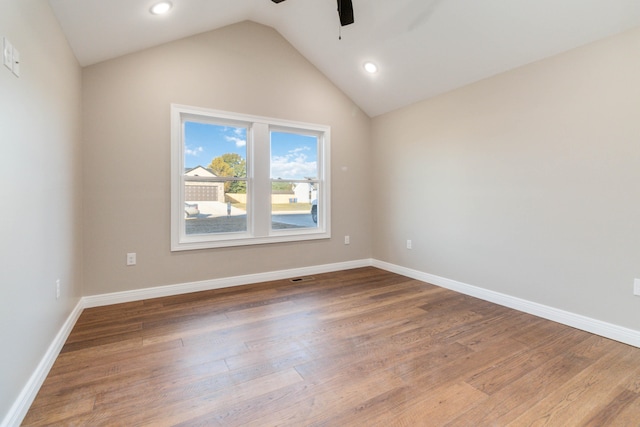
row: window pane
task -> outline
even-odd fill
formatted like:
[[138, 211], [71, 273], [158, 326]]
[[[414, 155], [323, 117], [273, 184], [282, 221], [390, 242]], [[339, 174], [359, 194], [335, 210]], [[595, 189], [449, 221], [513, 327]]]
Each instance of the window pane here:
[[185, 121], [184, 126], [184, 182], [185, 234], [202, 234], [243, 232], [247, 231], [246, 204], [247, 200], [246, 143], [248, 128], [244, 127]]
[[272, 229], [276, 230], [287, 229], [312, 228], [317, 228], [317, 192], [318, 183], [314, 182], [297, 182], [277, 180], [272, 182]]
[[272, 229], [311, 228], [317, 228], [317, 217], [312, 215], [312, 203], [316, 203], [318, 170], [317, 156], [318, 150], [318, 137], [314, 135], [306, 135], [297, 133], [277, 131], [270, 132], [271, 148], [272, 208]]

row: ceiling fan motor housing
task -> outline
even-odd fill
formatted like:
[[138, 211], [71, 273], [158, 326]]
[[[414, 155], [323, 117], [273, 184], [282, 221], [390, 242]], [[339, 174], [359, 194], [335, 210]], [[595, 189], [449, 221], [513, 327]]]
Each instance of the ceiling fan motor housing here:
[[[354, 23], [354, 16], [353, 9], [352, 0], [337, 0], [338, 12], [340, 20], [341, 26], [345, 26]], [[286, 0], [271, 0], [277, 4], [282, 2]]]
[[344, 26], [354, 23], [354, 17], [352, 1], [350, 0], [337, 0], [338, 10], [341, 25]]

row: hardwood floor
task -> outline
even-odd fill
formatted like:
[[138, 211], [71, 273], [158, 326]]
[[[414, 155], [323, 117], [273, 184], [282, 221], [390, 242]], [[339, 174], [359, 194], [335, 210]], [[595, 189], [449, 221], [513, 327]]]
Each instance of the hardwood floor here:
[[295, 283], [286, 280], [89, 309], [83, 312], [24, 421], [24, 425], [127, 426], [491, 426], [640, 426], [640, 349], [375, 268], [364, 268], [315, 276], [315, 280]]

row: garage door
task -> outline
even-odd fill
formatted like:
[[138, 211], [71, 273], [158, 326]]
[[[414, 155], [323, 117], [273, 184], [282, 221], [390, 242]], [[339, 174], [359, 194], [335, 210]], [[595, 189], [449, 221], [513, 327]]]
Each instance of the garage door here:
[[185, 185], [185, 200], [190, 201], [218, 201], [218, 186], [192, 185]]

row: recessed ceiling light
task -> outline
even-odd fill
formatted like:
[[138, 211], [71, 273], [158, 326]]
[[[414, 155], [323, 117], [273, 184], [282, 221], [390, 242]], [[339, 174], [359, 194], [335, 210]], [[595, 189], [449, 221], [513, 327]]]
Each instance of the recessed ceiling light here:
[[377, 65], [371, 62], [367, 62], [364, 64], [364, 68], [367, 72], [372, 73], [372, 74], [377, 72], [378, 70], [378, 69]]
[[168, 12], [172, 7], [172, 3], [167, 1], [163, 1], [156, 4], [151, 7], [150, 12], [151, 13], [155, 15], [160, 15]]

